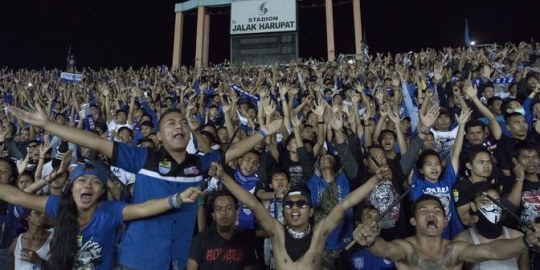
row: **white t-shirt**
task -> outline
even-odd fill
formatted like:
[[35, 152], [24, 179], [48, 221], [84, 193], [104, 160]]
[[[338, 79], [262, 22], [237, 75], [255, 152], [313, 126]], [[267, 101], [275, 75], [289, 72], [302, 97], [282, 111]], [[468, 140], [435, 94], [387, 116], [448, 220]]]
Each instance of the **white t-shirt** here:
[[449, 131], [438, 131], [432, 128], [431, 127], [431, 132], [433, 132], [435, 141], [435, 149], [439, 154], [441, 159], [443, 160], [451, 156], [453, 151], [454, 144], [457, 136], [458, 126], [455, 127], [455, 128]]

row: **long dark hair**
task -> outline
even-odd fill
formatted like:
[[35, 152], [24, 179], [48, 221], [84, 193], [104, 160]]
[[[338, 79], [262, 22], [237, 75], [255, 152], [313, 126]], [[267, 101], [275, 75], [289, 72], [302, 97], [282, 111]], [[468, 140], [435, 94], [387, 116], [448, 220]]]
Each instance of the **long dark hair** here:
[[50, 257], [45, 268], [49, 270], [66, 269], [73, 269], [74, 262], [79, 248], [77, 240], [77, 236], [79, 232], [78, 213], [76, 205], [71, 192], [71, 184], [67, 185], [61, 197], [60, 204], [56, 221], [56, 226], [54, 235], [51, 242]]

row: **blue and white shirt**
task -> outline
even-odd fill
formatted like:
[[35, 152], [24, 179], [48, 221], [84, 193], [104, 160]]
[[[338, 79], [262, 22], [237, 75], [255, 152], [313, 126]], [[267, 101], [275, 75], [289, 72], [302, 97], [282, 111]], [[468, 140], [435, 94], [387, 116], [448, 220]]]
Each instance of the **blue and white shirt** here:
[[[119, 260], [121, 265], [136, 269], [155, 270], [169, 269], [171, 265], [179, 269], [186, 268], [189, 251], [189, 244], [192, 240], [198, 207], [196, 203], [182, 205], [180, 209], [172, 210], [156, 217], [133, 221], [129, 223], [121, 240], [119, 251]], [[136, 174], [136, 178], [132, 203], [141, 203], [153, 199], [166, 197], [194, 186], [200, 186], [203, 179], [203, 173], [208, 171], [212, 162], [220, 160], [220, 151], [214, 151], [203, 156], [187, 154], [185, 160], [179, 165], [162, 147], [157, 153], [147, 148], [141, 148], [121, 143], [115, 142], [113, 149], [112, 165]]]

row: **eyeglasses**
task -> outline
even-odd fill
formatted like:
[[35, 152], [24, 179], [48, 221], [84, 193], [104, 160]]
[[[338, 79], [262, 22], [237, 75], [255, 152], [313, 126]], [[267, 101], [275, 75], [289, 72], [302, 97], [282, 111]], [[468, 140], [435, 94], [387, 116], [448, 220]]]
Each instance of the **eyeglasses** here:
[[300, 209], [305, 209], [310, 204], [305, 200], [300, 200], [296, 201], [285, 201], [283, 204], [285, 209], [291, 209], [295, 206]]

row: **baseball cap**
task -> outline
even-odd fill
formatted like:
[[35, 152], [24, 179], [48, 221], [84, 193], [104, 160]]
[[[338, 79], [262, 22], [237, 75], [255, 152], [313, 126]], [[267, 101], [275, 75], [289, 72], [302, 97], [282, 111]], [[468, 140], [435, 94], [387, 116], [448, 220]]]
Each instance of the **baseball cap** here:
[[73, 184], [74, 181], [81, 176], [86, 175], [91, 175], [98, 176], [99, 178], [102, 182], [105, 188], [107, 185], [107, 180], [108, 170], [101, 164], [97, 161], [91, 160], [86, 163], [78, 165], [71, 173], [70, 180], [70, 184]]
[[285, 202], [289, 196], [294, 195], [300, 195], [305, 197], [309, 206], [312, 207], [311, 202], [311, 196], [309, 192], [305, 190], [293, 189], [286, 193], [284, 197], [283, 198], [283, 202]]

